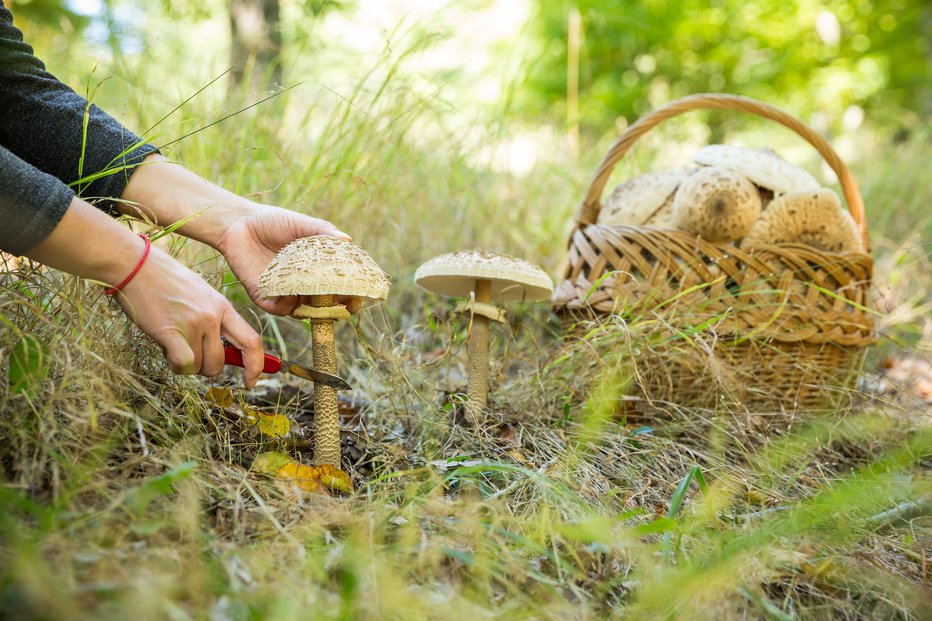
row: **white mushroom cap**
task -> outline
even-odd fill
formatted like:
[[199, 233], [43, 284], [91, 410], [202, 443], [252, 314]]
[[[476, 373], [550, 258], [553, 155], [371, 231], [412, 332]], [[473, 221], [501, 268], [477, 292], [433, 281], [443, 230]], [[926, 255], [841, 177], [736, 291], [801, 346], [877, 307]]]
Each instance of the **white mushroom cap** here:
[[532, 301], [549, 298], [553, 288], [552, 280], [541, 268], [526, 261], [501, 254], [475, 250], [440, 255], [426, 262], [418, 268], [415, 274], [415, 282], [422, 287], [434, 292], [454, 297], [467, 297], [475, 288], [476, 279], [491, 281], [491, 299], [500, 302], [520, 300]]
[[597, 220], [597, 224], [610, 225], [629, 225], [636, 226], [645, 224], [664, 204], [682, 182], [694, 171], [685, 167], [676, 169], [659, 171], [643, 174], [619, 184], [605, 200]]
[[370, 301], [385, 300], [389, 294], [390, 278], [362, 248], [347, 240], [326, 236], [314, 236], [296, 240], [284, 247], [269, 264], [259, 279], [260, 294], [265, 297], [292, 295], [334, 295], [355, 297]]
[[693, 158], [694, 162], [708, 166], [727, 166], [742, 174], [757, 185], [770, 190], [778, 194], [819, 189], [820, 184], [810, 173], [788, 162], [768, 148], [754, 148], [720, 144], [713, 144], [703, 148]]
[[761, 199], [758, 189], [751, 181], [731, 168], [716, 166], [711, 166], [698, 171], [685, 180], [674, 197], [674, 213], [681, 228], [712, 242], [725, 242], [738, 240], [745, 235], [761, 214]]
[[675, 195], [671, 194], [664, 203], [648, 220], [644, 222], [643, 226], [650, 228], [669, 230], [681, 229], [674, 208]]
[[830, 189], [822, 188], [816, 191], [788, 193], [775, 198], [764, 211], [761, 217], [751, 228], [740, 244], [743, 249], [766, 244], [791, 243], [804, 243], [825, 251], [864, 253], [864, 248], [857, 227], [849, 212], [841, 206], [838, 196]]

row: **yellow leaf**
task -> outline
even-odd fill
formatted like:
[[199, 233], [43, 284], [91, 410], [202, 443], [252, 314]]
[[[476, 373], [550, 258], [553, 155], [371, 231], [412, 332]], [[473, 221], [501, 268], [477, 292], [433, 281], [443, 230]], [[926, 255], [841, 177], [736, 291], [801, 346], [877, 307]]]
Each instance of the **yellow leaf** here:
[[293, 461], [293, 458], [286, 454], [278, 451], [268, 451], [260, 454], [255, 457], [252, 465], [252, 469], [257, 472], [264, 474], [273, 475], [283, 466]]
[[242, 409], [246, 419], [249, 423], [253, 425], [257, 423], [260, 417], [261, 413], [256, 409], [252, 407], [244, 405]]
[[345, 493], [349, 493], [353, 491], [353, 486], [350, 477], [344, 472], [330, 465], [325, 464], [317, 467], [321, 483], [331, 490]]
[[233, 395], [232, 390], [228, 387], [209, 387], [205, 396], [205, 400], [222, 408], [227, 408], [232, 406], [233, 400]]
[[529, 461], [521, 451], [517, 449], [512, 449], [507, 452], [507, 454], [523, 465], [527, 466], [531, 465]]
[[276, 478], [284, 482], [292, 485], [296, 489], [309, 492], [320, 491], [319, 473], [312, 467], [296, 462], [291, 462], [280, 467], [276, 473]]
[[258, 427], [261, 433], [265, 435], [278, 438], [287, 435], [290, 430], [291, 423], [289, 419], [283, 415], [279, 414], [271, 414], [258, 412]]

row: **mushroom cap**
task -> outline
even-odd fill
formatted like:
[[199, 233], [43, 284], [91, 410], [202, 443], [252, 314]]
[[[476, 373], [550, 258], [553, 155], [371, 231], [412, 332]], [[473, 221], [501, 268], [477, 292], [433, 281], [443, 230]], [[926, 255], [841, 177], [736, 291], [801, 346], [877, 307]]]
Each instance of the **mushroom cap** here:
[[636, 226], [644, 224], [659, 210], [680, 185], [693, 171], [686, 167], [647, 173], [630, 179], [618, 185], [605, 200], [597, 220], [597, 224], [612, 225], [631, 225]]
[[521, 300], [531, 301], [549, 298], [553, 289], [552, 280], [541, 268], [524, 260], [492, 252], [473, 250], [440, 255], [422, 264], [415, 273], [415, 283], [428, 290], [453, 297], [466, 297], [473, 291], [477, 280], [491, 280], [491, 299], [502, 302]]
[[864, 249], [858, 229], [850, 213], [841, 206], [838, 196], [831, 189], [822, 188], [818, 190], [783, 194], [774, 199], [763, 212], [761, 217], [751, 228], [741, 242], [741, 248], [745, 249], [760, 245], [796, 242], [810, 245], [824, 251], [863, 253]]
[[680, 228], [713, 242], [724, 242], [737, 240], [745, 235], [761, 214], [761, 198], [757, 187], [746, 177], [728, 167], [710, 166], [695, 173], [685, 180], [674, 197], [674, 212]]
[[694, 162], [708, 166], [726, 166], [737, 171], [758, 185], [779, 194], [790, 192], [817, 190], [820, 186], [819, 182], [808, 172], [788, 162], [769, 148], [755, 148], [721, 144], [713, 144], [702, 148], [693, 158]]
[[390, 277], [382, 271], [369, 254], [357, 245], [344, 239], [326, 236], [314, 236], [295, 240], [283, 248], [273, 259], [259, 278], [259, 291], [262, 296], [269, 297], [292, 295], [335, 295], [355, 297], [368, 301], [379, 301], [387, 298], [390, 285]]
[[657, 229], [676, 230], [681, 228], [677, 217], [674, 208], [675, 195], [671, 194], [662, 205], [648, 220], [644, 222], [643, 226]]

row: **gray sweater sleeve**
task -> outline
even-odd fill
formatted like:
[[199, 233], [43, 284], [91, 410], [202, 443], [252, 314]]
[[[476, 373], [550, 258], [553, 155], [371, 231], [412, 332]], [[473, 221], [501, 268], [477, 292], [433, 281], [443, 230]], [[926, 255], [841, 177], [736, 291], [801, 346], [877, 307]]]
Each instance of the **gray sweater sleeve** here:
[[[74, 193], [69, 186], [86, 200], [100, 199], [99, 206], [112, 210], [112, 201], [121, 195], [135, 165], [156, 149], [150, 145], [141, 145], [138, 137], [94, 105], [87, 108], [87, 101], [46, 71], [43, 63], [34, 56], [32, 48], [23, 41], [22, 33], [13, 26], [11, 13], [0, 3], [0, 148], [0, 248], [15, 253], [25, 252], [38, 243], [52, 230], [63, 215]], [[87, 183], [78, 183], [80, 179], [103, 172], [108, 173]], [[86, 140], [83, 131], [86, 108], [88, 119]]]
[[0, 145], [0, 223], [0, 249], [15, 255], [23, 254], [49, 234], [65, 213], [75, 193], [58, 179], [31, 166]]

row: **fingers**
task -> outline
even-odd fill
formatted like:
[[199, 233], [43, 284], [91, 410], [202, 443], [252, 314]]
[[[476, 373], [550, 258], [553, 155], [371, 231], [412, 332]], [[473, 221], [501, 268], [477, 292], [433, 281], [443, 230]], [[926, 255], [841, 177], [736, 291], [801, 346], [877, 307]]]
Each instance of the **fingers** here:
[[[261, 338], [246, 321], [231, 308], [229, 312], [224, 314], [221, 324], [221, 330], [229, 342], [242, 352], [244, 367], [244, 384], [246, 388], [254, 387], [264, 365], [264, 353]], [[222, 346], [220, 350], [221, 362], [223, 358]], [[220, 342], [219, 334], [216, 338], [218, 346]]]
[[352, 241], [352, 237], [339, 229], [329, 221], [318, 218], [308, 217], [307, 221], [308, 223], [304, 230], [303, 236], [308, 236], [321, 235], [335, 237], [344, 239], [348, 241]]
[[283, 296], [274, 298], [261, 298], [256, 301], [257, 305], [265, 311], [277, 316], [291, 316], [302, 301], [298, 296]]
[[172, 372], [179, 374], [195, 374], [199, 368], [199, 364], [196, 364], [196, 356], [194, 351], [185, 337], [176, 331], [164, 333], [159, 341], [164, 350], [166, 359]]
[[220, 338], [221, 331], [219, 330], [207, 330], [202, 337], [202, 361], [198, 373], [207, 377], [213, 377], [221, 373], [225, 364], [225, 358], [222, 342]]

